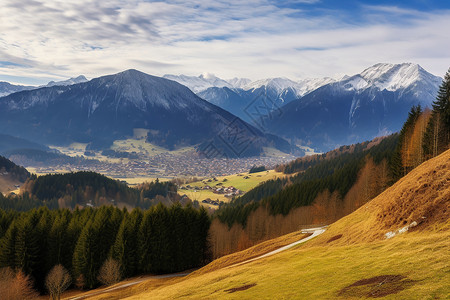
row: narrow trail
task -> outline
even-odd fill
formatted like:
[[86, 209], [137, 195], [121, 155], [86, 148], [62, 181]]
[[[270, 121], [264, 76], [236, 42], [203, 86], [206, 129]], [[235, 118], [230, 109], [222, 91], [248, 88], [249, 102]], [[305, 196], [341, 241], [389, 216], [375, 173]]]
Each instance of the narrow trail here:
[[[128, 282], [118, 285], [107, 288], [99, 291], [95, 291], [85, 294], [78, 296], [63, 298], [66, 300], [76, 300], [85, 299], [94, 296], [109, 292], [131, 286], [141, 283], [147, 280], [154, 279], [160, 279], [178, 277], [182, 277], [186, 276], [190, 274], [190, 272], [186, 273], [179, 273], [159, 275], [149, 276], [144, 277]], [[272, 251], [257, 257], [235, 264], [225, 267], [226, 268], [230, 268], [255, 261], [263, 258], [268, 257], [281, 252], [312, 239], [313, 238], [325, 232], [327, 225], [322, 227], [312, 228], [302, 230], [302, 233], [313, 233], [307, 237]]]
[[320, 227], [307, 229], [302, 230], [302, 233], [311, 233], [313, 234], [309, 236], [300, 240], [287, 245], [262, 255], [245, 261], [228, 266], [225, 268], [230, 268], [234, 267], [261, 259], [279, 253], [295, 246], [302, 243], [306, 242], [319, 235], [325, 232], [327, 226], [322, 226], [324, 227]]

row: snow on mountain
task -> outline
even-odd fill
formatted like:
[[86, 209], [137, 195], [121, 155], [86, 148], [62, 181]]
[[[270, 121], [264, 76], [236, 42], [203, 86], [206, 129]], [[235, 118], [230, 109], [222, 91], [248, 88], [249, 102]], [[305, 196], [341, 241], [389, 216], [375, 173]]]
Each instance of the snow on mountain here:
[[438, 87], [442, 79], [429, 73], [417, 64], [409, 63], [396, 64], [380, 63], [372, 66], [366, 69], [362, 73], [340, 81], [345, 84], [346, 88], [352, 88], [356, 90], [361, 90], [370, 87], [375, 87], [381, 90], [394, 91], [411, 87], [419, 82]]
[[412, 106], [419, 104], [423, 107], [430, 107], [437, 94], [442, 78], [429, 73], [417, 64], [408, 63], [396, 64], [383, 64], [374, 65], [355, 75], [342, 77], [342, 79], [328, 83], [281, 107], [283, 114], [274, 117], [266, 122], [268, 131], [287, 138], [294, 138], [310, 143], [323, 151], [331, 149], [343, 144], [349, 144], [371, 139], [376, 136], [383, 135], [400, 130]]
[[303, 79], [298, 81], [298, 86], [296, 87], [297, 93], [300, 97], [304, 96], [310, 92], [315, 90], [320, 87], [325, 85], [337, 81], [334, 79], [329, 77], [326, 77], [322, 78], [311, 78]]
[[80, 76], [68, 79], [69, 80], [60, 81], [56, 82], [54, 81], [50, 81], [47, 85], [41, 86], [43, 87], [62, 86], [66, 86], [81, 83], [86, 82], [88, 81], [86, 77], [82, 75], [80, 75]]
[[13, 93], [25, 90], [28, 90], [36, 88], [37, 87], [29, 86], [17, 85], [11, 84], [7, 82], [0, 82], [0, 97], [6, 96]]
[[238, 78], [236, 77], [231, 79], [225, 80], [229, 83], [235, 88], [242, 88], [247, 85], [251, 82], [251, 80], [247, 78]]
[[295, 93], [297, 97], [301, 97], [323, 85], [336, 81], [334, 79], [327, 77], [324, 78], [311, 78], [303, 79], [298, 81], [294, 81], [287, 78], [269, 78], [255, 81], [250, 83], [243, 87], [244, 90], [254, 90], [264, 86], [268, 89], [274, 89], [278, 95], [284, 94], [286, 90], [290, 89]]
[[175, 81], [181, 84], [186, 86], [190, 89], [195, 93], [198, 93], [205, 90], [210, 87], [225, 87], [232, 88], [233, 86], [226, 81], [219, 78], [212, 74], [206, 73], [196, 77], [197, 76], [177, 75], [173, 75], [167, 74], [162, 77], [164, 78]]
[[290, 87], [293, 87], [297, 85], [297, 83], [289, 79], [285, 78], [267, 78], [265, 79], [257, 80], [250, 83], [243, 87], [244, 90], [252, 90], [257, 89], [263, 86], [267, 88], [271, 88], [277, 91], [277, 93], [281, 93], [284, 90]]
[[[115, 140], [130, 136], [135, 128], [148, 129], [147, 140], [167, 149], [174, 149], [187, 145], [196, 146], [199, 151], [207, 152], [212, 142], [215, 149], [227, 157], [248, 156], [260, 155], [265, 147], [273, 146], [281, 151], [291, 152], [292, 148], [288, 142], [273, 135], [267, 135], [228, 112], [200, 98], [185, 86], [168, 79], [149, 75], [135, 70], [129, 70], [116, 74], [99, 77], [83, 83], [65, 86], [45, 87], [9, 95], [0, 99], [0, 132], [27, 139], [40, 141], [44, 143], [66, 145], [75, 141], [90, 143], [89, 149], [108, 149]], [[243, 147], [241, 143], [231, 146], [228, 140], [223, 140], [224, 131], [231, 128], [239, 133], [239, 138], [250, 143]], [[216, 80], [211, 76], [202, 76], [210, 80]]]
[[26, 90], [31, 90], [40, 88], [44, 87], [63, 86], [67, 86], [80, 83], [86, 82], [88, 81], [85, 76], [81, 75], [80, 76], [73, 78], [71, 78], [67, 80], [55, 82], [56, 81], [50, 81], [47, 85], [37, 86], [32, 86], [14, 85], [7, 82], [0, 82], [0, 97], [3, 97], [8, 95], [14, 93]]

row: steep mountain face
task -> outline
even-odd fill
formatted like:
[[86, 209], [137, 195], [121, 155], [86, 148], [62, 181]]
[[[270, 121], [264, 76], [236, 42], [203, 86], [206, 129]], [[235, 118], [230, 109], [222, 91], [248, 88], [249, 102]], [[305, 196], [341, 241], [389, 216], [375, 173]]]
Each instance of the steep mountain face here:
[[[211, 145], [230, 156], [247, 156], [260, 154], [263, 146], [274, 146], [285, 152], [291, 149], [286, 141], [263, 133], [215, 105], [201, 99], [184, 86], [176, 82], [162, 78], [151, 76], [135, 70], [128, 70], [117, 74], [105, 76], [93, 79], [88, 82], [67, 86], [56, 86], [21, 92], [0, 98], [0, 131], [12, 135], [48, 144], [67, 144], [75, 141], [89, 143], [91, 149], [104, 149], [109, 147], [114, 140], [132, 136], [133, 128], [144, 128], [149, 130], [147, 138], [150, 142], [171, 149], [186, 145], [202, 144], [206, 147]], [[238, 135], [241, 140], [247, 141], [246, 147], [240, 146], [238, 152], [227, 140], [233, 133]]]
[[303, 143], [324, 151], [333, 149], [342, 144], [348, 144], [371, 139], [376, 136], [400, 130], [412, 105], [419, 104], [423, 107], [429, 107], [435, 98], [442, 79], [427, 72], [417, 64], [404, 63], [406, 64], [377, 64], [365, 70], [360, 74], [345, 78], [337, 82], [327, 84], [292, 102], [287, 104], [281, 108], [282, 113], [273, 117], [266, 123], [269, 131], [284, 137], [298, 139]]
[[0, 97], [1, 97], [17, 92], [25, 90], [30, 90], [36, 88], [32, 86], [14, 85], [7, 82], [0, 82]]

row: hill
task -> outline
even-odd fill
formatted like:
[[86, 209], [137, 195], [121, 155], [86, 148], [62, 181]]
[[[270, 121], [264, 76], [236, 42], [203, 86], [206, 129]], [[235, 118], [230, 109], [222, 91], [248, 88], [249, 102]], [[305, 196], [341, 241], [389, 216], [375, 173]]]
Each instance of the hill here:
[[[449, 212], [450, 186], [450, 150], [437, 157], [425, 162], [377, 197], [353, 213], [331, 225], [325, 233], [304, 245], [264, 259], [230, 268], [225, 268], [208, 272], [198, 272], [181, 279], [173, 279], [167, 282], [150, 282], [93, 297], [93, 299], [118, 299], [128, 295], [128, 299], [140, 299], [150, 297], [154, 299], [196, 299], [203, 298], [226, 299], [350, 299], [371, 298], [394, 299], [437, 299], [446, 298], [450, 292], [448, 284], [448, 272], [450, 229]], [[393, 231], [399, 233], [388, 239], [386, 234]], [[406, 226], [410, 228], [399, 231]]]
[[4, 155], [8, 153], [10, 153], [20, 149], [31, 149], [44, 151], [48, 150], [48, 147], [32, 142], [28, 140], [19, 138], [9, 135], [4, 134], [0, 134], [0, 153]]
[[199, 149], [207, 156], [238, 157], [258, 155], [263, 152], [263, 147], [274, 147], [284, 152], [290, 152], [291, 148], [288, 142], [280, 138], [262, 132], [228, 112], [198, 97], [186, 87], [174, 81], [149, 75], [135, 70], [127, 70], [120, 73], [101, 77], [73, 85], [45, 87], [29, 91], [24, 91], [0, 98], [0, 131], [12, 135], [50, 145], [66, 146], [76, 142], [89, 144], [86, 150], [94, 149], [99, 150], [109, 149], [113, 142], [133, 136], [133, 129], [137, 128], [146, 129], [146, 140], [159, 146], [172, 150], [185, 146], [200, 145]]
[[26, 169], [22, 167], [17, 165], [3, 156], [0, 156], [0, 193], [7, 193], [17, 189], [17, 185], [21, 185], [30, 177], [30, 173]]

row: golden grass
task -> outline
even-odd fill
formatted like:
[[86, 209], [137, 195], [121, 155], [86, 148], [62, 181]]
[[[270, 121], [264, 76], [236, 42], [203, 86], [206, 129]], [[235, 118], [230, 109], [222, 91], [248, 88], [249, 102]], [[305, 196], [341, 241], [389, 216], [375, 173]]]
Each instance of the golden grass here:
[[425, 162], [375, 198], [351, 214], [332, 224], [322, 236], [309, 244], [311, 246], [322, 245], [335, 235], [342, 234], [342, 238], [335, 241], [334, 245], [344, 245], [361, 242], [367, 242], [384, 239], [386, 233], [397, 230], [416, 221], [419, 225], [410, 230], [450, 230], [448, 220], [450, 213], [450, 150], [437, 157]]

